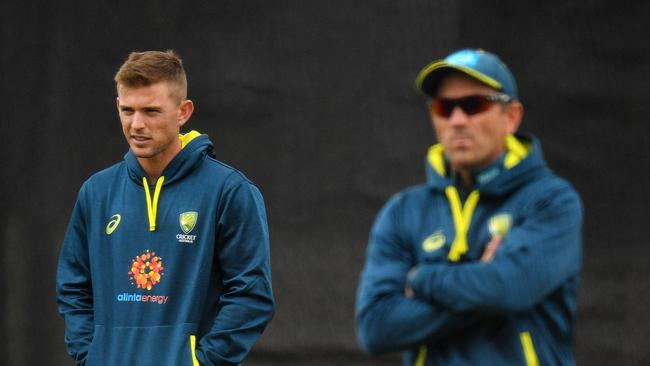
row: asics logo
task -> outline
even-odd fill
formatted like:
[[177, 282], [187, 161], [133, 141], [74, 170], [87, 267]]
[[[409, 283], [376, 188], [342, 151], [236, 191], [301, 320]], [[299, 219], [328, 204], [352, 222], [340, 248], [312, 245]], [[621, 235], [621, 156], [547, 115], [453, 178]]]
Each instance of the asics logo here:
[[117, 228], [121, 220], [121, 215], [117, 214], [116, 214], [111, 217], [109, 222], [107, 224], [106, 229], [106, 233], [107, 235], [111, 235]]
[[440, 228], [437, 231], [427, 237], [422, 243], [422, 247], [425, 252], [429, 253], [439, 249], [446, 244], [446, 238], [444, 234]]

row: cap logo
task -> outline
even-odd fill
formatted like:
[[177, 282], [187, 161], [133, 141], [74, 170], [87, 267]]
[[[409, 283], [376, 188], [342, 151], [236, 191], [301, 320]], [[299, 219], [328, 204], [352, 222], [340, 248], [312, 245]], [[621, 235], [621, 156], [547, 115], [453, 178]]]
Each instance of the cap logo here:
[[458, 64], [466, 66], [475, 66], [478, 61], [478, 53], [470, 52], [462, 52], [449, 56], [446, 61], [450, 64]]

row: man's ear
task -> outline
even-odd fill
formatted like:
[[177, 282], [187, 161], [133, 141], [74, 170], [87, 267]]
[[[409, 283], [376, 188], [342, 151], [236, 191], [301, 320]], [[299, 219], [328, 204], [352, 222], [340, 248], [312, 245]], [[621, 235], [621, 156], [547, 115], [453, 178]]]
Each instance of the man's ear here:
[[178, 120], [179, 122], [179, 126], [183, 126], [191, 116], [194, 110], [194, 106], [192, 101], [188, 99], [182, 101], [179, 110]]
[[522, 103], [517, 100], [513, 100], [507, 107], [505, 112], [507, 116], [507, 124], [506, 128], [508, 134], [514, 134], [518, 129], [520, 125], [523, 118], [524, 110]]

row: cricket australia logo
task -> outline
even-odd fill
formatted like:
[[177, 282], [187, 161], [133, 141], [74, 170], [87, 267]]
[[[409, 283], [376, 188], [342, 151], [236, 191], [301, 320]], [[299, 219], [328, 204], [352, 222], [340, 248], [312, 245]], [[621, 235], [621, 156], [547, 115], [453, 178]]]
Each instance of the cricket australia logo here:
[[503, 237], [508, 233], [512, 225], [512, 216], [509, 214], [500, 214], [494, 216], [490, 218], [488, 225], [488, 230], [492, 237], [498, 236]]
[[196, 224], [197, 223], [198, 213], [193, 211], [184, 212], [179, 215], [179, 225], [184, 234], [177, 234], [176, 237], [179, 242], [193, 244], [197, 236], [195, 235], [190, 235]]

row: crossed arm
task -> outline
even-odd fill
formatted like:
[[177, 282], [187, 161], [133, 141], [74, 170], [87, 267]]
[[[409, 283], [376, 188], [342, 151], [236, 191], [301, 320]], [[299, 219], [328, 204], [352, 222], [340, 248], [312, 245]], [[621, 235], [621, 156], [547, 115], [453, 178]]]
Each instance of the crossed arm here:
[[366, 265], [363, 271], [357, 297], [357, 332], [360, 343], [367, 352], [376, 353], [404, 350], [417, 345], [433, 343], [462, 332], [487, 314], [519, 311], [531, 307], [580, 270], [580, 231], [582, 216], [581, 204], [575, 192], [565, 189], [547, 193], [547, 199], [541, 199], [528, 207], [529, 214], [503, 238], [495, 237], [487, 246], [480, 261], [470, 262], [421, 264], [414, 268], [416, 261], [402, 240], [398, 229], [397, 200], [390, 201], [380, 213], [371, 233]]
[[434, 305], [419, 297], [409, 297], [405, 295], [405, 286], [407, 274], [414, 265], [415, 261], [399, 234], [396, 210], [399, 199], [393, 199], [382, 209], [372, 229], [367, 254], [366, 264], [361, 276], [360, 284], [357, 292], [356, 315], [357, 336], [362, 347], [368, 353], [381, 353], [399, 351], [447, 337], [460, 331], [475, 321], [474, 317], [453, 312], [441, 306]]

